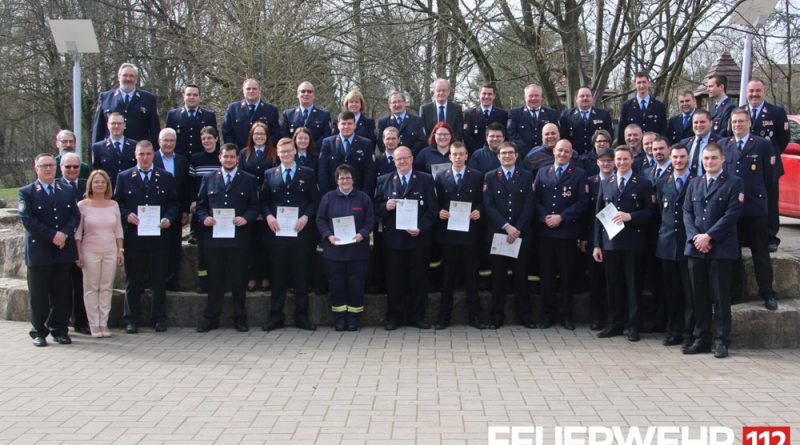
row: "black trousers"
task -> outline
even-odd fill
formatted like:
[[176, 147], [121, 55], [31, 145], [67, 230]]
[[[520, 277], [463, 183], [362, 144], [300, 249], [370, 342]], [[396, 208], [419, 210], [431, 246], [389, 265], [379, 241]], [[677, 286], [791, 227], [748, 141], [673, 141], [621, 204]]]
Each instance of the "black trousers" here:
[[[755, 276], [759, 291], [759, 295], [763, 298], [774, 297], [775, 293], [773, 289], [773, 271], [768, 248], [769, 239], [768, 228], [768, 217], [760, 216], [762, 217], [741, 217], [738, 221], [737, 227], [740, 245], [749, 247], [752, 255]], [[741, 283], [741, 279], [737, 273], [738, 278], [736, 281], [737, 285]]]
[[272, 266], [272, 288], [270, 311], [270, 320], [282, 322], [285, 318], [283, 309], [290, 279], [293, 287], [295, 304], [294, 319], [306, 318], [308, 314], [309, 291], [312, 266], [314, 258], [314, 246], [310, 240], [298, 239], [296, 244], [270, 244], [270, 258]]
[[246, 250], [235, 248], [207, 248], [208, 266], [208, 298], [204, 316], [208, 320], [213, 324], [217, 323], [222, 312], [222, 304], [225, 291], [230, 286], [233, 306], [232, 311], [232, 318], [234, 323], [241, 322], [247, 323], [246, 298]]
[[386, 322], [394, 324], [410, 323], [410, 324], [424, 321], [428, 301], [427, 290], [428, 286], [427, 275], [429, 268], [429, 247], [405, 250], [386, 248], [387, 305]]
[[83, 276], [82, 269], [75, 264], [71, 263], [70, 271], [71, 287], [71, 299], [72, 323], [75, 328], [88, 327], [88, 321], [84, 303], [83, 280]]
[[736, 260], [706, 259], [689, 257], [688, 265], [694, 300], [694, 309], [696, 321], [694, 332], [694, 338], [710, 343], [712, 322], [717, 336], [717, 343], [728, 345], [730, 341], [731, 323], [731, 310], [730, 295], [731, 277], [736, 269]]
[[767, 223], [768, 229], [768, 241], [776, 244], [780, 244], [780, 238], [777, 236], [780, 228], [779, 217], [779, 184], [778, 177], [776, 177], [774, 183], [767, 193], [768, 205], [768, 219]]
[[165, 283], [169, 287], [177, 289], [179, 282], [179, 276], [182, 254], [182, 231], [183, 227], [179, 224], [173, 224], [166, 230], [167, 246], [167, 255], [166, 266]]
[[661, 260], [662, 269], [664, 278], [664, 288], [666, 300], [667, 316], [667, 334], [672, 335], [678, 335], [688, 339], [692, 337], [695, 324], [692, 292], [688, 268], [688, 261], [684, 259], [679, 261]]
[[[537, 248], [539, 256], [539, 265], [540, 287], [542, 302], [542, 317], [547, 320], [572, 320], [573, 308], [573, 285], [576, 278], [575, 274], [576, 240], [542, 237], [537, 237]], [[556, 289], [560, 283], [560, 301], [556, 296]]]
[[592, 247], [589, 245], [587, 258], [588, 264], [589, 291], [590, 307], [590, 313], [591, 321], [603, 324], [608, 320], [608, 310], [607, 306], [608, 302], [607, 289], [605, 278], [604, 264], [594, 261], [592, 254]]
[[438, 316], [438, 321], [445, 324], [449, 324], [452, 315], [454, 291], [458, 278], [463, 276], [464, 287], [467, 298], [468, 313], [470, 319], [480, 317], [480, 303], [477, 288], [478, 262], [478, 250], [480, 245], [465, 245], [443, 244], [438, 247], [442, 250], [443, 264], [443, 275], [441, 291], [441, 304]]
[[339, 261], [326, 259], [324, 262], [327, 273], [329, 287], [330, 305], [335, 317], [345, 314], [359, 314], [363, 312], [364, 298], [364, 292], [369, 261], [367, 260], [359, 260]]
[[490, 255], [492, 278], [491, 321], [498, 326], [503, 324], [505, 319], [505, 301], [508, 279], [508, 271], [512, 269], [513, 279], [513, 289], [517, 314], [520, 323], [524, 324], [532, 322], [532, 306], [527, 278], [530, 261], [531, 242], [526, 239], [523, 239], [517, 259], [498, 255]]
[[166, 322], [165, 268], [167, 256], [167, 248], [157, 248], [155, 249], [126, 249], [124, 257], [124, 263], [127, 279], [123, 319], [128, 323], [137, 324], [141, 322], [141, 294], [144, 289], [145, 277], [149, 275], [151, 296], [151, 322]]
[[32, 328], [29, 335], [33, 338], [40, 336], [45, 337], [51, 333], [55, 336], [67, 335], [71, 306], [70, 270], [74, 263], [58, 263], [50, 265], [28, 267], [27, 276]]
[[641, 301], [643, 282], [644, 252], [628, 250], [613, 251], [603, 250], [604, 267], [607, 286], [608, 302], [608, 320], [610, 327], [621, 328], [625, 327], [627, 309], [627, 326], [633, 328], [641, 328]]

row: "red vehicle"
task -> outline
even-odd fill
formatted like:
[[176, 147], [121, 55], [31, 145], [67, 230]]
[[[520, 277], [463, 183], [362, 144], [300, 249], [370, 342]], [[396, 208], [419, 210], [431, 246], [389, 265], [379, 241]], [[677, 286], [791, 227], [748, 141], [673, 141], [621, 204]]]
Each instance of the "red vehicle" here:
[[780, 179], [779, 211], [780, 215], [789, 217], [800, 218], [800, 115], [789, 115], [790, 137], [790, 142], [781, 157], [785, 169], [785, 173]]

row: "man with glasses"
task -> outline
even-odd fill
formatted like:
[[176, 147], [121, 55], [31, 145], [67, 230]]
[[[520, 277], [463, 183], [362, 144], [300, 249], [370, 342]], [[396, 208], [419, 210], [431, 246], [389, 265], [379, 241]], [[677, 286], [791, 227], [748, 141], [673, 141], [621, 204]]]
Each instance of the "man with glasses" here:
[[74, 236], [80, 221], [80, 215], [73, 191], [55, 181], [56, 164], [53, 155], [40, 153], [35, 159], [35, 170], [37, 178], [33, 183], [18, 189], [18, 212], [25, 231], [25, 263], [27, 267], [27, 275], [32, 328], [30, 333], [34, 346], [40, 347], [47, 346], [46, 336], [52, 334], [58, 344], [70, 344], [71, 340], [68, 334], [68, 327], [70, 312], [70, 267], [78, 258]]
[[123, 63], [117, 72], [119, 87], [102, 92], [98, 99], [97, 111], [93, 122], [92, 141], [96, 143], [101, 142], [110, 135], [107, 129], [107, 120], [109, 115], [113, 113], [119, 113], [126, 124], [125, 130], [125, 136], [136, 141], [143, 140], [156, 141], [160, 130], [160, 124], [156, 98], [152, 93], [137, 87], [139, 76], [139, 70], [136, 65], [129, 63]]
[[93, 164], [93, 169], [104, 169], [111, 179], [112, 186], [116, 186], [117, 176], [119, 172], [129, 169], [136, 165], [135, 148], [137, 141], [125, 138], [124, 133], [126, 126], [124, 117], [122, 114], [114, 112], [109, 114], [107, 118], [109, 137], [104, 140], [94, 143], [91, 148]]
[[331, 118], [330, 114], [327, 110], [320, 108], [315, 105], [315, 89], [314, 85], [307, 81], [302, 81], [297, 88], [297, 92], [298, 106], [284, 110], [283, 114], [281, 130], [281, 137], [291, 138], [296, 128], [303, 127], [308, 129], [311, 135], [314, 144], [318, 144], [331, 134]]
[[[398, 128], [400, 141], [399, 144], [410, 148], [415, 155], [427, 145], [427, 140], [422, 119], [418, 116], [407, 113], [406, 105], [407, 106], [405, 95], [397, 91], [391, 93], [388, 99], [390, 114], [380, 119], [378, 122], [377, 134], [382, 135], [385, 128], [390, 127]], [[380, 151], [384, 151], [384, 146], [379, 137], [378, 143]]]
[[[76, 149], [76, 139], [74, 134], [71, 130], [63, 129], [56, 134], [56, 145], [59, 153], [55, 158], [56, 164], [60, 166], [62, 156], [66, 153], [75, 153]], [[91, 170], [88, 164], [84, 162], [80, 162], [80, 166], [79, 177], [83, 179], [87, 179]], [[56, 171], [56, 178], [60, 178], [62, 174], [61, 170]]]
[[533, 238], [530, 230], [533, 213], [533, 174], [516, 166], [518, 155], [516, 144], [512, 142], [504, 142], [500, 147], [498, 154], [501, 166], [484, 174], [484, 184], [483, 199], [487, 221], [487, 241], [491, 247], [494, 234], [502, 234], [509, 245], [521, 238], [521, 246], [516, 258], [498, 255], [491, 255], [492, 294], [489, 329], [497, 329], [503, 325], [505, 320], [505, 297], [509, 269], [513, 270], [513, 286], [518, 322], [529, 330], [537, 327], [533, 320], [532, 308], [527, 279], [529, 260]]
[[[423, 329], [430, 329], [430, 324], [424, 319], [427, 305], [427, 276], [432, 234], [438, 214], [434, 180], [429, 174], [412, 169], [413, 157], [411, 150], [404, 145], [395, 149], [396, 172], [382, 176], [375, 193], [374, 204], [375, 214], [381, 217], [383, 222], [383, 238], [386, 255], [387, 294], [387, 309], [384, 330], [391, 331], [404, 324]], [[416, 227], [411, 229], [397, 228], [398, 206], [415, 206], [417, 211]]]
[[581, 87], [577, 92], [575, 101], [577, 107], [566, 110], [561, 114], [560, 121], [560, 127], [563, 137], [571, 141], [573, 148], [578, 154], [582, 154], [594, 151], [593, 135], [599, 130], [604, 130], [610, 133], [613, 131], [611, 117], [608, 111], [594, 107], [594, 98], [591, 89], [587, 87]]
[[[84, 304], [83, 293], [83, 278], [82, 269], [73, 263], [70, 269], [72, 296], [72, 319], [74, 330], [83, 334], [87, 335], [91, 334]], [[62, 176], [55, 181], [59, 182], [68, 190], [72, 190], [76, 201], [82, 200], [86, 190], [86, 179], [80, 178], [79, 173], [81, 166], [80, 158], [75, 153], [67, 152], [61, 156], [60, 169]]]

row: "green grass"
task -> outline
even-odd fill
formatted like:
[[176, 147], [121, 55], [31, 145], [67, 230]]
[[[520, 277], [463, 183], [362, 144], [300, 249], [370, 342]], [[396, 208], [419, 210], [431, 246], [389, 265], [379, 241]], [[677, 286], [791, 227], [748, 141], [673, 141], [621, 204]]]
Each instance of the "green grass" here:
[[5, 200], [9, 205], [17, 200], [17, 195], [18, 187], [14, 187], [10, 188], [0, 188], [0, 198]]

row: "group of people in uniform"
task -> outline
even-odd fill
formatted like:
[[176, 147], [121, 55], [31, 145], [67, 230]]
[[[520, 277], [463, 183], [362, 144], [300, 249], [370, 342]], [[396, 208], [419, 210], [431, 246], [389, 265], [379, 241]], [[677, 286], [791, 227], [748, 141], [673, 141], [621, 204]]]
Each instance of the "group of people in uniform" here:
[[[684, 354], [712, 352], [712, 327], [716, 340], [715, 357], [727, 357], [731, 325], [730, 304], [742, 245], [752, 250], [759, 292], [769, 310], [777, 309], [769, 252], [777, 248], [777, 186], [782, 170], [779, 156], [789, 140], [785, 110], [765, 101], [766, 85], [758, 79], [747, 83], [747, 106], [737, 108], [725, 92], [727, 80], [719, 74], [708, 78], [709, 111], [698, 108], [691, 90], [679, 93], [680, 114], [668, 120], [666, 105], [650, 96], [651, 79], [645, 72], [634, 75], [635, 97], [622, 103], [614, 147], [611, 113], [594, 106], [593, 91], [585, 87], [576, 92], [576, 106], [560, 113], [542, 106], [542, 88], [535, 84], [525, 87], [525, 105], [507, 112], [495, 106], [496, 90], [490, 83], [479, 86], [479, 106], [467, 109], [452, 101], [449, 81], [438, 78], [433, 85], [433, 100], [411, 114], [404, 93], [392, 92], [388, 98], [389, 114], [377, 121], [366, 116], [364, 98], [358, 90], [347, 93], [337, 118], [315, 104], [315, 86], [303, 81], [297, 88], [298, 105], [282, 112], [264, 100], [258, 80], [243, 81], [243, 98], [228, 105], [219, 134], [215, 112], [201, 106], [200, 87], [185, 86], [182, 106], [169, 111], [162, 130], [153, 94], [138, 88], [138, 68], [126, 63], [118, 69], [119, 87], [101, 93], [94, 125], [91, 166], [109, 174], [123, 218], [126, 283], [124, 318], [126, 332], [135, 334], [142, 323], [139, 301], [145, 277], [149, 277], [154, 308], [164, 308], [165, 290], [177, 290], [182, 227], [191, 222], [199, 248], [198, 278], [209, 299], [197, 332], [218, 328], [225, 289], [232, 291], [234, 329], [248, 331], [245, 292], [259, 287], [272, 289], [265, 331], [283, 328], [285, 295], [291, 287], [295, 298], [294, 325], [305, 330], [317, 329], [308, 316], [308, 300], [318, 263], [316, 249], [319, 244], [336, 331], [358, 331], [368, 281], [387, 293], [386, 331], [405, 325], [445, 330], [452, 322], [454, 288], [464, 286], [469, 325], [478, 329], [498, 329], [506, 323], [506, 293], [512, 291], [515, 321], [527, 328], [574, 327], [574, 283], [589, 277], [591, 327], [602, 338], [623, 335], [636, 342], [643, 332], [665, 332], [664, 346], [680, 345]], [[77, 169], [65, 170], [58, 180], [50, 172], [53, 155], [36, 157], [37, 181], [19, 190], [20, 215], [26, 230], [26, 251], [34, 340], [52, 334], [59, 343], [67, 343], [71, 305], [76, 329], [82, 328], [79, 303], [62, 283], [75, 280], [73, 235], [80, 216], [75, 202], [82, 197], [59, 182], [79, 179]], [[142, 235], [135, 215], [148, 207], [158, 208], [159, 232]], [[433, 326], [425, 317], [431, 285], [441, 288], [441, 304]], [[534, 315], [530, 279], [537, 274], [541, 301], [539, 317]], [[61, 131], [56, 139], [61, 153], [75, 150], [70, 131]], [[477, 292], [484, 280], [492, 295], [486, 318]], [[166, 311], [153, 309], [151, 322], [158, 332], [166, 330]]]

